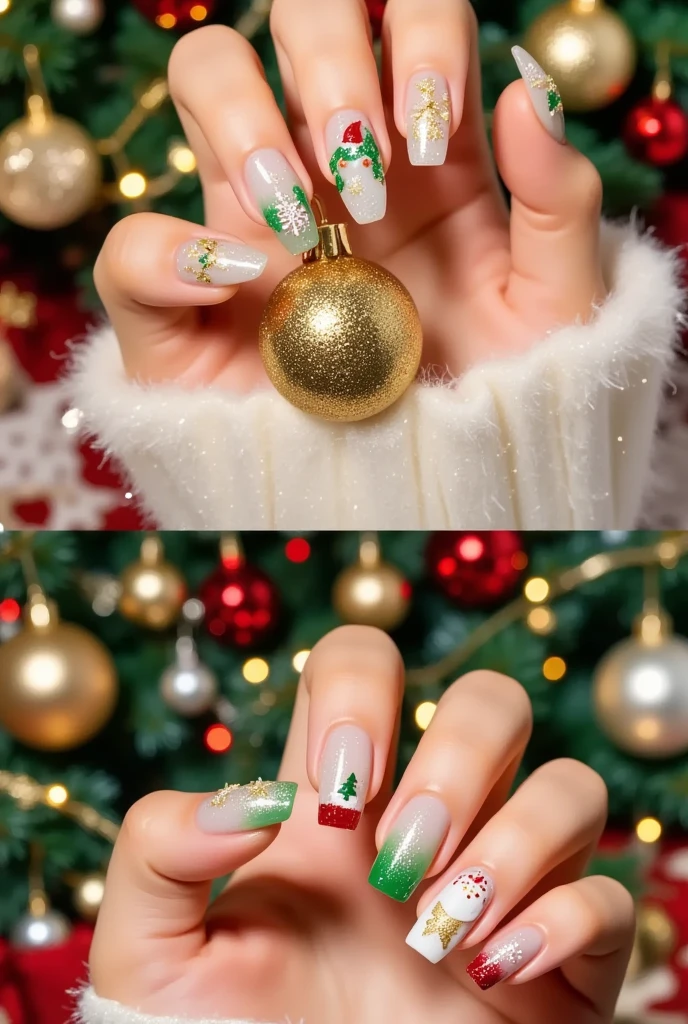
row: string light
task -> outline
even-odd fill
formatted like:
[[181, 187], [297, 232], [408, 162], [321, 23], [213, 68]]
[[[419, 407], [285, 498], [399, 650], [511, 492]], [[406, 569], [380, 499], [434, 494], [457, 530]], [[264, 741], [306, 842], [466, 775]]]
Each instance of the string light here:
[[21, 614], [21, 608], [18, 602], [10, 597], [0, 601], [0, 621], [7, 623], [12, 623], [18, 620]]
[[557, 681], [563, 678], [567, 670], [566, 662], [560, 657], [556, 656], [551, 656], [546, 659], [543, 665], [542, 671], [545, 678], [549, 681]]
[[164, 13], [157, 16], [155, 20], [157, 25], [162, 28], [168, 30], [174, 28], [177, 23], [177, 19], [175, 15], [171, 13]]
[[189, 16], [194, 20], [199, 22], [205, 20], [208, 14], [207, 8], [201, 4], [196, 4], [189, 10]]
[[416, 723], [421, 730], [427, 729], [435, 713], [437, 707], [436, 703], [430, 701], [426, 701], [418, 705], [415, 711], [415, 719]]
[[46, 799], [51, 806], [57, 807], [66, 803], [69, 798], [69, 793], [65, 786], [59, 784], [55, 784], [50, 786], [46, 794]]
[[527, 581], [524, 588], [524, 592], [526, 599], [532, 603], [543, 603], [547, 598], [550, 590], [548, 582], [544, 578], [538, 577], [533, 577]]
[[268, 663], [263, 658], [254, 657], [246, 661], [242, 668], [242, 673], [246, 681], [252, 684], [259, 684], [263, 682], [268, 678], [270, 670]]
[[554, 631], [557, 624], [555, 615], [551, 608], [544, 606], [539, 606], [531, 610], [527, 617], [527, 624], [531, 631], [539, 635], [547, 635]]
[[289, 540], [285, 546], [285, 554], [288, 560], [294, 563], [300, 563], [306, 561], [309, 557], [311, 553], [311, 545], [304, 537], [294, 537]]
[[640, 820], [636, 826], [636, 835], [641, 842], [648, 843], [654, 843], [662, 836], [662, 824], [656, 819], [651, 817], [647, 817]]
[[223, 724], [217, 723], [208, 727], [204, 735], [204, 742], [207, 749], [213, 753], [224, 753], [229, 749], [233, 742], [233, 738], [229, 729]]
[[120, 180], [118, 186], [121, 193], [125, 198], [130, 199], [140, 198], [146, 192], [147, 186], [147, 180], [143, 174], [137, 171], [127, 172]]
[[195, 155], [191, 149], [183, 142], [174, 142], [170, 147], [168, 153], [168, 164], [181, 174], [190, 174], [197, 170], [197, 163]]
[[292, 664], [296, 672], [302, 673], [311, 650], [304, 649], [296, 653], [293, 657]]
[[10, 9], [11, 5], [11, 0], [0, 0], [0, 15], [4, 14]]

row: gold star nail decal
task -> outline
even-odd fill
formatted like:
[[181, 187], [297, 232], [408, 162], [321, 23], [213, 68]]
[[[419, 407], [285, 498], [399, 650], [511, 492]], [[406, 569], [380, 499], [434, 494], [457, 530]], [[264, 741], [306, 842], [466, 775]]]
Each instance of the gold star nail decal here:
[[353, 195], [361, 195], [364, 191], [364, 187], [360, 176], [354, 176], [346, 184], [348, 191]]
[[431, 917], [426, 921], [426, 925], [422, 935], [425, 936], [433, 934], [437, 934], [441, 941], [443, 949], [446, 950], [449, 944], [464, 922], [450, 917], [445, 911], [441, 903], [437, 902], [431, 913]]
[[214, 239], [201, 238], [188, 251], [188, 259], [196, 259], [201, 268], [190, 265], [184, 268], [184, 271], [193, 274], [198, 282], [211, 284], [212, 282], [208, 272], [210, 268], [217, 263], [217, 257], [218, 241]]
[[222, 807], [225, 803], [230, 792], [236, 789], [241, 788], [239, 784], [232, 784], [226, 783], [224, 787], [217, 792], [210, 802], [211, 806]]
[[424, 137], [429, 141], [440, 141], [445, 137], [442, 122], [449, 122], [450, 118], [449, 96], [445, 92], [440, 100], [435, 99], [436, 85], [435, 80], [428, 77], [417, 82], [416, 87], [422, 98], [412, 110], [413, 127], [412, 131], [414, 140], [420, 141]]
[[267, 783], [263, 781], [261, 777], [258, 777], [258, 779], [248, 784], [248, 792], [255, 798], [269, 798], [269, 792], [267, 788]]

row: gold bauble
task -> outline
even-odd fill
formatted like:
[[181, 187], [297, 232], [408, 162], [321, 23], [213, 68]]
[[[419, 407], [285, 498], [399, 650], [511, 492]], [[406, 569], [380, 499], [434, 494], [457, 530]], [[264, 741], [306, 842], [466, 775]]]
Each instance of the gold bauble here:
[[109, 719], [117, 699], [117, 677], [114, 663], [107, 649], [91, 634], [79, 626], [61, 622], [54, 604], [46, 600], [40, 591], [31, 596], [25, 612], [25, 624], [21, 632], [0, 646], [0, 724], [14, 737], [28, 746], [44, 750], [66, 750], [80, 745], [95, 736]]
[[138, 625], [150, 629], [165, 630], [177, 621], [186, 596], [186, 583], [180, 572], [171, 564], [165, 561], [161, 540], [156, 536], [147, 536], [142, 543], [140, 559], [124, 569], [121, 578], [121, 595], [119, 601], [119, 608], [122, 615]]
[[79, 879], [72, 892], [72, 901], [75, 909], [82, 918], [88, 921], [95, 921], [104, 895], [105, 875], [101, 872], [94, 872], [83, 876]]
[[621, 750], [641, 758], [666, 758], [685, 753], [688, 749], [688, 640], [671, 634], [670, 620], [661, 613], [642, 614], [635, 625], [634, 636], [613, 646], [596, 668], [593, 683], [593, 698], [598, 723], [606, 734]]
[[626, 977], [630, 979], [638, 977], [647, 971], [667, 963], [676, 948], [678, 940], [678, 931], [676, 925], [664, 908], [656, 904], [642, 904], [637, 907], [635, 940]]
[[5, 412], [16, 404], [22, 391], [24, 378], [20, 370], [13, 350], [7, 341], [0, 337], [0, 413]]
[[387, 631], [395, 629], [407, 616], [410, 605], [411, 588], [400, 571], [392, 565], [381, 560], [379, 546], [375, 540], [362, 540], [358, 562], [342, 571], [335, 580], [332, 595], [333, 606], [340, 617], [346, 623], [373, 626]]
[[582, 112], [595, 110], [609, 105], [625, 92], [635, 73], [637, 54], [634, 39], [628, 27], [619, 15], [604, 4], [602, 0], [570, 0], [547, 10], [534, 21], [527, 31], [523, 45], [554, 79], [560, 91], [565, 109]]
[[34, 117], [27, 116], [10, 124], [0, 135], [0, 209], [12, 222], [34, 229], [51, 230], [73, 223], [93, 205], [101, 184], [101, 160], [91, 138], [75, 121], [51, 113], [46, 116]]
[[392, 274], [377, 265], [352, 256], [344, 224], [324, 224], [319, 227], [320, 245], [303, 257], [303, 265], [282, 280], [269, 299], [259, 330], [260, 350], [268, 376], [279, 393], [299, 409], [325, 419], [348, 422], [364, 419], [379, 413], [400, 398], [415, 378], [421, 358], [422, 334], [418, 312], [406, 288]]

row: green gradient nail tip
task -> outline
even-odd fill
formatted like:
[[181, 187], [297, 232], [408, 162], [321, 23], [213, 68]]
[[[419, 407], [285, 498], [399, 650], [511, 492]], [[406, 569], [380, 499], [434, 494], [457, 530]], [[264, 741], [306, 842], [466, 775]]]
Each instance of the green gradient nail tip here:
[[260, 779], [243, 786], [238, 784], [227, 785], [202, 804], [198, 811], [197, 820], [199, 826], [203, 831], [217, 833], [239, 832], [262, 828], [280, 823], [288, 819], [292, 812], [298, 784], [287, 782], [266, 782]]
[[391, 898], [402, 902], [407, 901], [423, 878], [434, 858], [450, 825], [449, 814], [445, 806], [438, 798], [422, 795], [414, 798], [403, 808], [373, 865], [368, 880], [370, 884]]

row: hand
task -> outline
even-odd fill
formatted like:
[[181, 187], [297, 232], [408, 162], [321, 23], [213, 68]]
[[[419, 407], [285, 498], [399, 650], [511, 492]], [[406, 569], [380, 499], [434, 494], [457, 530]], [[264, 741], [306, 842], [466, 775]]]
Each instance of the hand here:
[[[389, 0], [385, 15], [383, 84], [378, 80], [364, 0], [275, 0], [271, 22], [291, 123], [288, 129], [249, 42], [227, 27], [209, 26], [188, 34], [174, 48], [169, 69], [170, 88], [189, 141], [197, 157], [205, 201], [206, 229], [164, 216], [143, 213], [123, 219], [112, 231], [96, 264], [96, 284], [119, 339], [128, 375], [149, 382], [176, 380], [189, 387], [213, 383], [245, 392], [266, 380], [257, 349], [257, 327], [268, 295], [317, 237], [309, 200], [315, 187], [325, 200], [330, 220], [348, 218], [331, 183], [337, 179], [353, 219], [369, 222], [383, 215], [388, 184], [387, 213], [378, 225], [351, 231], [355, 253], [384, 265], [405, 283], [419, 307], [424, 333], [423, 364], [456, 374], [483, 360], [525, 351], [552, 328], [588, 317], [606, 293], [598, 248], [601, 183], [594, 166], [563, 140], [563, 113], [549, 108], [545, 75], [532, 87], [519, 80], [506, 88], [493, 115], [493, 142], [498, 169], [513, 198], [509, 217], [488, 144], [481, 95], [476, 18], [468, 0]], [[413, 110], [428, 100], [437, 104], [431, 121], [441, 138], [426, 145], [413, 137]], [[439, 166], [411, 167], [404, 139], [411, 125], [409, 148], [414, 160], [440, 161], [450, 134], [446, 162]], [[432, 83], [424, 98], [416, 83], [430, 77]], [[210, 237], [211, 252], [192, 243]]]
[[[416, 1024], [420, 1020], [441, 1024], [609, 1024], [633, 938], [633, 906], [628, 892], [610, 878], [580, 876], [606, 821], [606, 793], [601, 779], [585, 765], [568, 759], [547, 763], [508, 796], [531, 730], [531, 709], [525, 692], [515, 681], [491, 672], [474, 672], [448, 689], [396, 791], [390, 796], [404, 675], [399, 653], [387, 635], [366, 627], [343, 627], [326, 636], [312, 651], [301, 679], [280, 777], [299, 785], [292, 815], [280, 826], [256, 827], [289, 816], [294, 793], [288, 784], [231, 789], [214, 799], [167, 791], [146, 796], [129, 811], [114, 851], [91, 954], [92, 982], [98, 994], [153, 1015], [193, 1018], [232, 1018], [329, 1024]], [[236, 870], [231, 883], [208, 910], [210, 880]], [[356, 832], [318, 824], [318, 816], [341, 826], [354, 825], [368, 795]], [[419, 901], [405, 902], [423, 876], [433, 879], [421, 888]], [[482, 986], [517, 968], [510, 980], [481, 992]]]

